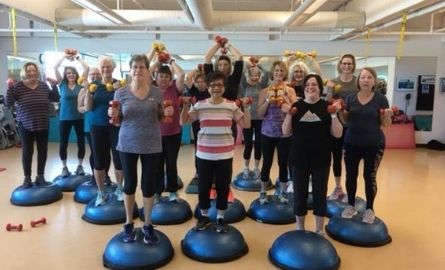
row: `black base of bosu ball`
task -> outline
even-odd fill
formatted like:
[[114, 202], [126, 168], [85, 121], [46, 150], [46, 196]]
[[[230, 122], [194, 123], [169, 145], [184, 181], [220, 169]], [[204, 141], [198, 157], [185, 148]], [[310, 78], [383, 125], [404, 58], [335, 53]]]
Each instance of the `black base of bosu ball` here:
[[[97, 207], [95, 207], [95, 199], [92, 200], [87, 204], [82, 218], [86, 221], [93, 224], [103, 225], [107, 225], [124, 223], [126, 220], [126, 216], [125, 209], [123, 201], [118, 201], [116, 196], [113, 194], [107, 194], [107, 200], [105, 204]], [[134, 218], [138, 217], [138, 208], [135, 202], [133, 216]]]
[[326, 229], [327, 234], [332, 238], [340, 242], [356, 246], [365, 247], [376, 247], [385, 245], [391, 242], [392, 240], [391, 236], [389, 235], [387, 227], [383, 221], [376, 217], [374, 223], [370, 224], [362, 222], [362, 212], [359, 212], [359, 214], [350, 219], [343, 218], [340, 216], [332, 216], [330, 219]]
[[58, 186], [47, 181], [45, 185], [37, 185], [33, 183], [32, 187], [27, 188], [23, 188], [22, 186], [15, 188], [11, 195], [10, 201], [12, 205], [23, 206], [33, 206], [44, 205], [52, 203], [62, 199], [63, 194]]
[[295, 216], [293, 212], [293, 205], [290, 200], [289, 203], [280, 203], [280, 202], [275, 195], [268, 195], [268, 203], [261, 205], [259, 198], [255, 199], [251, 204], [249, 208], [247, 213], [249, 217], [257, 221], [262, 223], [273, 224], [290, 224], [295, 222]]
[[[169, 225], [180, 224], [185, 222], [192, 218], [192, 211], [190, 206], [188, 202], [180, 198], [179, 201], [169, 201], [167, 197], [164, 196], [160, 198], [159, 202], [154, 205], [152, 210], [151, 217], [153, 224], [160, 225]], [[139, 216], [141, 220], [145, 221], [144, 208], [139, 209]]]
[[274, 242], [269, 250], [269, 260], [275, 265], [282, 269], [321, 269], [325, 270], [332, 269], [338, 269], [341, 261], [333, 245], [325, 238], [313, 232], [305, 231], [299, 231], [295, 230], [280, 235]]
[[[243, 172], [240, 173], [236, 175], [232, 183], [232, 186], [236, 189], [244, 191], [255, 191], [259, 192], [261, 189], [261, 181], [260, 179], [255, 177], [255, 175], [253, 171], [249, 171], [248, 177], [246, 178], [243, 177]], [[270, 179], [267, 183], [267, 190], [268, 190], [274, 187]]]
[[187, 187], [185, 193], [190, 194], [197, 194], [199, 193], [198, 182], [198, 177], [193, 177]]
[[108, 243], [103, 254], [103, 265], [108, 268], [113, 269], [152, 269], [162, 267], [171, 261], [174, 255], [174, 250], [170, 241], [165, 234], [155, 229], [154, 231], [160, 241], [153, 245], [148, 245], [143, 242], [143, 234], [140, 228], [136, 228], [136, 234], [137, 238], [135, 242], [131, 243], [123, 243], [123, 233], [121, 232], [115, 235]]
[[[329, 217], [336, 216], [340, 216], [343, 210], [348, 206], [347, 201], [348, 200], [344, 200], [347, 202], [344, 202], [342, 198], [338, 198], [340, 199], [332, 200], [327, 200], [327, 216]], [[355, 202], [355, 207], [359, 212], [363, 212], [366, 208], [366, 201], [360, 197], [356, 197]]]
[[[246, 213], [245, 208], [241, 201], [237, 199], [235, 199], [233, 203], [228, 202], [228, 207], [225, 212], [224, 215], [224, 221], [227, 223], [233, 223], [238, 222], [242, 220], [246, 217]], [[212, 222], [216, 222], [217, 213], [216, 204], [216, 200], [211, 200], [211, 206], [208, 213], [209, 217]], [[194, 211], [194, 216], [199, 219], [201, 217], [201, 213], [200, 208], [198, 203]]]
[[181, 247], [184, 254], [190, 258], [199, 261], [213, 263], [226, 262], [235, 260], [248, 253], [248, 247], [241, 233], [233, 226], [227, 225], [227, 232], [221, 233], [216, 232], [214, 225], [210, 225], [204, 230], [198, 231], [194, 229], [189, 230], [184, 238], [181, 242]]
[[66, 177], [58, 176], [53, 180], [54, 183], [59, 186], [63, 193], [64, 192], [71, 192], [75, 191], [78, 187], [84, 183], [89, 181], [92, 179], [92, 175], [88, 174], [82, 175], [70, 174], [70, 175]]
[[[92, 180], [84, 183], [78, 187], [75, 191], [74, 197], [74, 201], [79, 202], [77, 203], [87, 204], [92, 200], [96, 198], [98, 189], [96, 184], [94, 180]], [[109, 185], [104, 185], [104, 189], [105, 193], [112, 193], [115, 191], [117, 184], [113, 183]]]

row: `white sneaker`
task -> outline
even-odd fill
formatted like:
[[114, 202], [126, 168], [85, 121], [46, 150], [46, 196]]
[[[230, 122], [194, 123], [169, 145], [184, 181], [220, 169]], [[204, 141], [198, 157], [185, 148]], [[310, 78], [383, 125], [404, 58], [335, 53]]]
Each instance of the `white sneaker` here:
[[255, 167], [253, 171], [254, 175], [254, 176], [256, 180], [260, 180], [261, 176], [261, 173], [259, 168], [257, 166], [256, 169]]
[[97, 196], [95, 202], [95, 207], [98, 207], [104, 205], [106, 202], [106, 196], [104, 192], [99, 192], [98, 190]]
[[124, 200], [124, 196], [123, 192], [122, 187], [118, 187], [120, 186], [116, 187], [116, 188], [114, 193], [117, 198], [118, 201], [122, 201]]
[[353, 206], [349, 205], [342, 211], [341, 215], [344, 219], [345, 218], [349, 219], [353, 217], [357, 214], [357, 211]]
[[375, 219], [375, 214], [373, 210], [371, 209], [366, 209], [363, 215], [362, 221], [365, 223], [371, 224], [374, 223]]
[[249, 177], [249, 175], [250, 171], [248, 167], [245, 167], [243, 170], [243, 176], [242, 174], [243, 178], [244, 179], [248, 179]]
[[267, 194], [266, 192], [260, 192], [260, 205], [263, 205], [268, 203], [268, 199]]
[[169, 197], [169, 201], [172, 202], [177, 202], [179, 201], [179, 197], [177, 193], [175, 192], [170, 192]]
[[155, 193], [153, 197], [153, 203], [155, 204], [159, 203], [160, 198], [160, 194]]
[[344, 194], [342, 187], [336, 187], [331, 194], [330, 196], [329, 194], [328, 200], [336, 200], [340, 198], [343, 198], [346, 194], [345, 192]]

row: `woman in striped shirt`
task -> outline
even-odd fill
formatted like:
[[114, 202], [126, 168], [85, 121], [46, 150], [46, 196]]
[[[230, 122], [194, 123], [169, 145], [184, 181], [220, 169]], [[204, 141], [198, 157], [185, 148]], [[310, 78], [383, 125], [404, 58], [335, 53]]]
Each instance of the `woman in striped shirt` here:
[[46, 185], [44, 174], [47, 157], [49, 121], [49, 103], [59, 101], [59, 94], [56, 86], [51, 90], [45, 82], [39, 80], [40, 76], [38, 66], [34, 63], [28, 62], [23, 65], [20, 75], [22, 79], [8, 90], [6, 96], [8, 106], [17, 106], [17, 114], [18, 130], [21, 137], [22, 149], [22, 161], [24, 176], [23, 188], [28, 188], [32, 187], [31, 178], [31, 169], [34, 146], [34, 140], [37, 145], [37, 168], [36, 185]]
[[224, 212], [227, 208], [227, 204], [231, 181], [234, 150], [234, 141], [231, 128], [233, 120], [245, 128], [250, 128], [250, 110], [245, 107], [244, 114], [240, 108], [236, 106], [235, 102], [223, 98], [225, 87], [225, 75], [219, 71], [210, 73], [207, 79], [208, 89], [211, 96], [210, 98], [200, 101], [193, 105], [188, 112], [185, 108], [181, 113], [181, 117], [182, 123], [189, 123], [199, 119], [200, 125], [200, 130], [198, 134], [198, 138], [196, 155], [198, 163], [199, 187], [199, 204], [201, 211], [201, 215], [196, 226], [196, 230], [203, 230], [210, 224], [210, 220], [208, 216], [208, 210], [210, 207], [210, 192], [213, 179], [216, 179], [217, 201], [216, 200], [217, 218], [216, 231], [220, 233], [226, 232], [227, 228], [224, 222]]

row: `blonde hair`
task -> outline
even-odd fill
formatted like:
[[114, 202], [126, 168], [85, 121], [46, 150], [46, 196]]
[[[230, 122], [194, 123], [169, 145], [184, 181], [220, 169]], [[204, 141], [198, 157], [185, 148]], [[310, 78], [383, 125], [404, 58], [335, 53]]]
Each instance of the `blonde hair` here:
[[107, 56], [101, 56], [98, 60], [98, 67], [100, 68], [103, 64], [105, 62], [109, 62], [112, 64], [113, 70], [116, 66], [116, 63], [115, 62], [111, 57]]
[[286, 64], [282, 61], [276, 61], [271, 64], [270, 74], [271, 80], [273, 80], [273, 74], [276, 66], [280, 66], [283, 69], [284, 73], [283, 80], [287, 80], [286, 79], [289, 73], [288, 72], [288, 68]]
[[26, 71], [27, 67], [32, 65], [33, 66], [36, 68], [38, 75], [39, 79], [40, 77], [40, 72], [38, 67], [36, 63], [32, 62], [26, 62], [22, 67], [21, 71], [20, 72], [20, 76], [22, 80], [25, 79], [26, 79]]
[[291, 81], [294, 79], [294, 75], [293, 75], [296, 69], [300, 69], [303, 70], [304, 76], [302, 77], [304, 77], [309, 74], [309, 67], [304, 63], [300, 61], [296, 61], [291, 65], [289, 69], [288, 80]]

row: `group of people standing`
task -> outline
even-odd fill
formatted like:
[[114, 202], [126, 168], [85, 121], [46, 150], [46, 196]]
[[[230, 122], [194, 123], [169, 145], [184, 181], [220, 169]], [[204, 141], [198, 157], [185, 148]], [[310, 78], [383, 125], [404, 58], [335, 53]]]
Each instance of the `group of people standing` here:
[[[244, 128], [243, 177], [248, 177], [252, 149], [254, 149], [254, 177], [261, 179], [260, 204], [269, 204], [266, 192], [275, 150], [278, 155], [279, 174], [276, 194], [280, 203], [288, 203], [286, 193], [289, 178], [293, 181], [295, 195], [294, 200], [297, 229], [304, 230], [304, 218], [307, 213], [308, 186], [311, 178], [313, 189], [316, 231], [323, 235], [328, 181], [332, 158], [336, 187], [329, 199], [345, 199], [348, 205], [341, 215], [349, 219], [358, 213], [354, 208], [359, 161], [364, 158], [364, 171], [367, 205], [363, 221], [369, 223], [374, 222], [373, 204], [377, 189], [376, 174], [386, 144], [380, 126], [390, 124], [391, 111], [386, 97], [376, 92], [377, 75], [373, 69], [364, 67], [355, 78], [356, 63], [353, 55], [348, 54], [341, 57], [338, 64], [339, 77], [327, 82], [327, 99], [323, 93], [324, 85], [318, 64], [310, 57], [313, 74], [309, 70], [308, 65], [298, 59], [272, 62], [270, 72], [256, 62], [248, 63], [245, 73], [242, 55], [230, 42], [224, 46], [235, 59], [232, 69], [232, 59], [226, 55], [221, 55], [213, 66], [211, 60], [222, 46], [216, 42], [205, 55], [206, 64], [186, 75], [173, 58], [161, 64], [154, 49], [146, 55], [133, 55], [130, 61], [130, 84], [112, 78], [115, 63], [110, 57], [100, 57], [97, 68], [90, 68], [80, 58], [65, 54], [56, 64], [55, 68], [58, 90], [54, 83], [51, 87], [41, 81], [37, 65], [33, 63], [25, 64], [22, 71], [22, 80], [7, 90], [7, 104], [17, 106], [17, 120], [23, 147], [22, 159], [25, 178], [22, 186], [27, 189], [31, 185], [31, 165], [34, 139], [37, 143], [38, 161], [37, 184], [45, 184], [44, 174], [48, 137], [48, 103], [60, 101], [60, 156], [62, 163], [62, 178], [71, 174], [67, 166], [67, 146], [69, 131], [74, 127], [78, 141], [78, 165], [74, 173], [84, 174], [82, 162], [85, 154], [85, 135], [91, 148], [90, 162], [98, 189], [95, 206], [99, 207], [107, 201], [104, 188], [112, 159], [114, 164], [117, 187], [114, 194], [118, 200], [124, 202], [127, 218], [124, 228], [123, 242], [133, 242], [136, 238], [133, 221], [133, 211], [137, 181], [137, 161], [141, 162], [141, 183], [145, 219], [143, 229], [145, 243], [153, 244], [158, 241], [150, 218], [152, 208], [164, 190], [170, 192], [169, 201], [179, 201], [177, 160], [181, 139], [181, 124], [192, 123], [196, 156], [195, 163], [199, 186], [199, 205], [202, 217], [197, 221], [196, 230], [203, 230], [209, 225], [210, 191], [213, 184], [216, 188], [217, 231], [222, 233], [227, 230], [224, 219], [232, 176], [234, 145], [238, 125]], [[62, 76], [58, 68], [64, 60], [80, 62], [83, 67], [83, 75], [79, 75], [74, 67], [66, 66]], [[341, 184], [341, 161], [344, 149], [346, 174], [346, 197]], [[339, 99], [331, 105], [330, 98]], [[110, 101], [117, 105], [110, 108]]]

